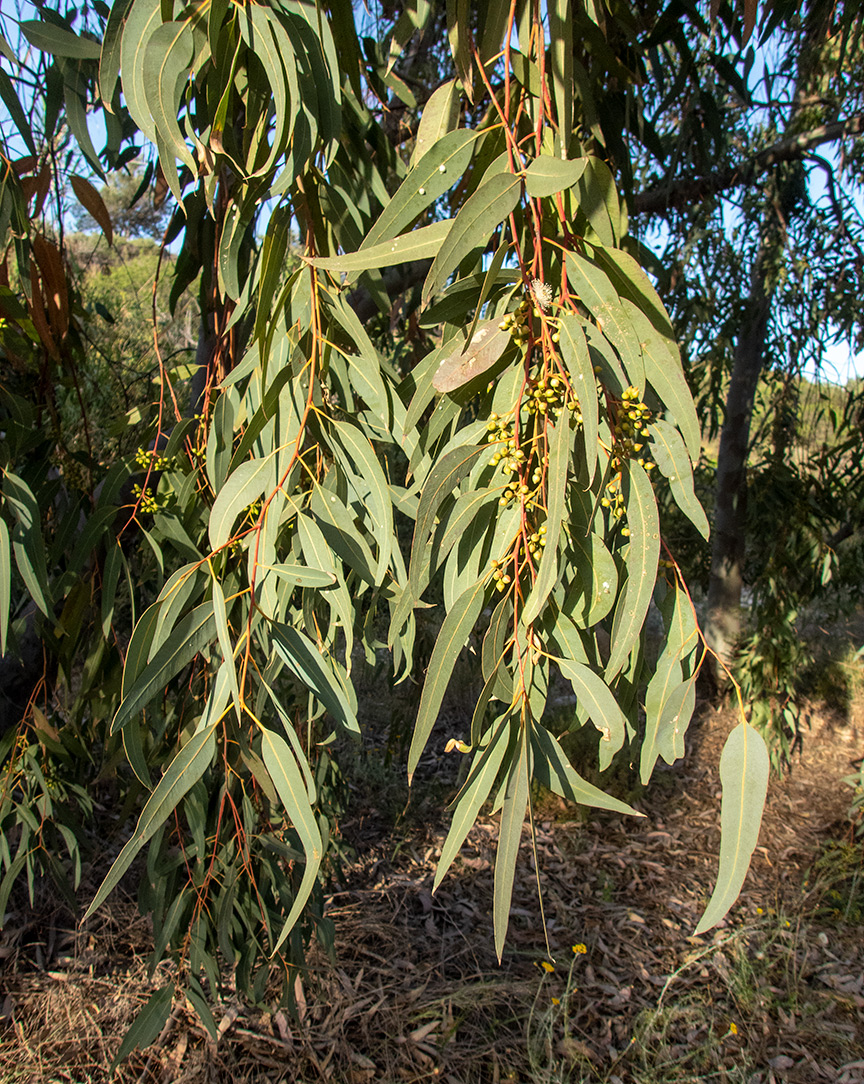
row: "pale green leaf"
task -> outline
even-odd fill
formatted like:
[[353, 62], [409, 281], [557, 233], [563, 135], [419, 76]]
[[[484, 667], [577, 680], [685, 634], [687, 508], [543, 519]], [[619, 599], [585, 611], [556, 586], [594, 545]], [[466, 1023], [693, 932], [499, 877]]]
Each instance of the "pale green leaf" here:
[[561, 315], [559, 329], [561, 353], [569, 374], [572, 389], [578, 400], [581, 415], [587, 476], [586, 481], [589, 486], [593, 479], [598, 458], [598, 401], [595, 375], [582, 322], [574, 315], [566, 312]]
[[456, 80], [448, 80], [436, 89], [429, 98], [423, 110], [418, 128], [410, 165], [415, 166], [435, 145], [445, 135], [456, 128], [459, 119], [460, 103]]
[[410, 782], [433, 728], [457, 659], [482, 611], [486, 590], [485, 582], [478, 582], [469, 587], [458, 599], [444, 620], [433, 650], [422, 691], [420, 704], [408, 756], [408, 774]]
[[654, 492], [646, 471], [634, 460], [625, 460], [622, 469], [622, 487], [626, 509], [626, 521], [630, 531], [630, 537], [625, 559], [627, 576], [615, 613], [611, 635], [611, 649], [606, 671], [606, 680], [611, 680], [622, 668], [633, 646], [639, 637], [650, 602], [655, 583], [660, 549], [659, 519]]
[[605, 793], [585, 780], [575, 771], [556, 738], [543, 725], [532, 726], [533, 776], [539, 783], [568, 800], [579, 804], [635, 816], [644, 815], [625, 803]]
[[176, 624], [168, 640], [149, 661], [123, 699], [112, 723], [112, 733], [116, 733], [131, 719], [144, 709], [153, 697], [162, 692], [174, 676], [212, 642], [216, 629], [213, 601], [209, 601], [198, 606]]
[[601, 771], [607, 767], [615, 753], [622, 748], [626, 734], [626, 719], [611, 691], [601, 678], [588, 667], [573, 660], [554, 658], [564, 677], [570, 682], [580, 708], [585, 712], [601, 735], [600, 754]]
[[725, 744], [720, 762], [720, 781], [723, 789], [721, 807], [721, 838], [718, 879], [708, 905], [695, 930], [696, 935], [706, 932], [723, 919], [739, 895], [758, 839], [767, 790], [770, 762], [764, 740], [754, 728], [742, 721], [730, 734]]
[[474, 249], [488, 244], [495, 229], [514, 209], [518, 203], [521, 187], [521, 179], [508, 173], [499, 173], [488, 179], [466, 201], [458, 212], [453, 225], [434, 260], [423, 287], [423, 307], [427, 305], [432, 296], [442, 286], [464, 258]]
[[370, 230], [361, 245], [361, 252], [401, 233], [424, 211], [456, 184], [471, 160], [478, 133], [462, 129], [444, 134], [423, 156], [411, 170]]
[[211, 547], [214, 552], [226, 545], [230, 538], [237, 515], [264, 495], [274, 477], [275, 464], [274, 458], [278, 453], [274, 452], [263, 458], [245, 461], [238, 466], [219, 491], [210, 513], [208, 533]]
[[505, 719], [495, 730], [485, 748], [475, 754], [469, 777], [455, 800], [452, 821], [441, 852], [436, 871], [432, 891], [436, 891], [462, 846], [492, 788], [508, 745], [506, 738], [509, 727]]
[[652, 439], [651, 451], [659, 469], [669, 481], [672, 495], [676, 503], [707, 542], [709, 535], [709, 524], [705, 513], [695, 494], [690, 459], [682, 437], [678, 431], [662, 419], [658, 419], [650, 426]]
[[204, 729], [196, 733], [183, 747], [171, 762], [145, 805], [131, 839], [124, 846], [102, 883], [84, 916], [84, 921], [99, 908], [120, 880], [142, 847], [165, 822], [185, 795], [206, 771], [215, 750], [215, 721]]
[[557, 581], [559, 573], [558, 558], [558, 544], [565, 511], [565, 498], [573, 434], [568, 415], [563, 413], [555, 426], [547, 427], [548, 450], [546, 536], [536, 579], [526, 602], [522, 617], [525, 626], [530, 625], [539, 615]]
[[446, 219], [418, 229], [353, 253], [330, 257], [320, 257], [309, 260], [312, 265], [320, 269], [346, 273], [390, 266], [435, 256], [448, 236], [454, 220]]
[[276, 953], [302, 913], [316, 882], [323, 853], [323, 846], [303, 776], [287, 743], [277, 734], [260, 726], [262, 758], [288, 816], [301, 841], [306, 859], [303, 875], [290, 911], [272, 951]]
[[[380, 463], [370, 442], [357, 428], [346, 423], [333, 421], [333, 428], [338, 440], [333, 449], [338, 457], [341, 449], [352, 460], [359, 475], [369, 488], [370, 500], [368, 529], [378, 544], [378, 565], [375, 577], [375, 587], [382, 584], [390, 562], [394, 533], [392, 506], [387, 482]], [[342, 465], [347, 471], [348, 465], [342, 455]]]
[[500, 963], [508, 927], [513, 885], [522, 831], [529, 800], [529, 784], [530, 778], [529, 763], [530, 749], [527, 727], [523, 727], [516, 757], [510, 768], [505, 789], [495, 866], [493, 896], [493, 918], [495, 949]]
[[584, 158], [569, 160], [545, 154], [537, 157], [529, 165], [525, 173], [526, 192], [532, 197], [546, 197], [562, 191], [576, 184], [584, 171], [588, 160]]

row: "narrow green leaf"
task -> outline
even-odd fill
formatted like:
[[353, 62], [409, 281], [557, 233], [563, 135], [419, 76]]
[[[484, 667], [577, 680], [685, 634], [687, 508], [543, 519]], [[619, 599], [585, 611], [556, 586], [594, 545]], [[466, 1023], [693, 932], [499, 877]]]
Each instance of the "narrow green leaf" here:
[[462, 129], [444, 134], [423, 156], [411, 170], [368, 233], [361, 245], [362, 251], [400, 234], [425, 210], [432, 205], [460, 180], [471, 159], [477, 137], [477, 132]]
[[379, 243], [353, 253], [329, 257], [320, 257], [309, 260], [310, 265], [320, 269], [347, 273], [391, 266], [435, 256], [448, 236], [454, 220], [446, 219], [414, 230], [393, 239]]
[[210, 564], [213, 609], [216, 629], [219, 646], [223, 659], [223, 667], [227, 676], [235, 708], [238, 724], [242, 724], [242, 714], [239, 688], [234, 660], [234, 653], [229, 630], [226, 601], [222, 587]]
[[99, 60], [102, 48], [98, 42], [83, 37], [50, 23], [39, 20], [24, 20], [19, 24], [22, 32], [29, 42], [38, 49], [59, 57], [65, 57], [77, 60]]
[[664, 405], [667, 421], [672, 419], [682, 435], [692, 462], [698, 460], [701, 446], [701, 429], [691, 393], [684, 374], [678, 349], [674, 342], [663, 337], [644, 316], [641, 320], [633, 315], [634, 326], [639, 336], [647, 381]]
[[693, 483], [693, 477], [690, 459], [682, 437], [678, 431], [667, 422], [660, 419], [651, 424], [651, 450], [660, 470], [669, 481], [671, 491], [676, 503], [707, 542], [709, 535], [709, 524], [705, 513], [695, 494]]
[[573, 434], [569, 419], [565, 412], [554, 427], [549, 426], [547, 432], [549, 461], [547, 475], [547, 509], [545, 542], [536, 579], [525, 605], [522, 620], [525, 626], [530, 625], [539, 615], [557, 581], [559, 573], [558, 556], [558, 544], [565, 511], [565, 499]]
[[558, 133], [556, 147], [562, 159], [567, 157], [574, 127], [573, 120], [574, 104], [573, 100], [574, 84], [573, 60], [574, 48], [572, 0], [554, 0], [548, 6], [552, 82]]
[[516, 758], [510, 768], [505, 790], [495, 867], [493, 894], [493, 922], [496, 955], [501, 962], [509, 921], [513, 885], [521, 836], [529, 799], [529, 766], [530, 746], [527, 726], [523, 726]]
[[264, 495], [274, 474], [275, 466], [275, 457], [278, 453], [274, 452], [263, 458], [245, 461], [231, 474], [218, 493], [210, 513], [208, 533], [211, 547], [214, 552], [224, 546], [230, 539], [235, 519], [239, 513]]
[[622, 469], [623, 493], [625, 501], [630, 540], [626, 555], [627, 578], [616, 608], [611, 635], [611, 653], [606, 669], [606, 679], [611, 680], [622, 668], [633, 646], [639, 637], [650, 602], [655, 583], [660, 549], [659, 519], [653, 488], [645, 470], [635, 460], [625, 460]]
[[434, 726], [457, 659], [482, 611], [486, 590], [486, 582], [476, 582], [461, 595], [445, 618], [432, 653], [424, 684], [408, 757], [409, 784]]
[[161, 0], [134, 0], [122, 31], [120, 65], [122, 76], [122, 87], [127, 106], [132, 117], [139, 129], [152, 143], [156, 143], [156, 129], [147, 102], [144, 86], [145, 63], [144, 56], [149, 38], [163, 22]]
[[618, 351], [630, 382], [640, 390], [644, 390], [645, 376], [639, 341], [628, 315], [613, 285], [602, 269], [578, 253], [567, 252], [567, 274], [571, 287], [595, 319], [598, 327]]
[[598, 438], [598, 403], [595, 374], [582, 324], [576, 316], [570, 313], [563, 313], [560, 319], [559, 330], [561, 352], [569, 373], [572, 388], [577, 397], [581, 416], [588, 486], [592, 482], [596, 467], [599, 447]]
[[474, 249], [487, 245], [494, 230], [514, 209], [518, 203], [521, 187], [521, 178], [508, 173], [500, 173], [489, 178], [468, 199], [459, 210], [453, 223], [453, 227], [442, 244], [424, 283], [422, 303], [424, 307], [466, 256]]
[[[334, 445], [334, 453], [339, 455], [340, 447], [353, 462], [359, 475], [369, 487], [370, 495], [369, 521], [368, 528], [378, 545], [378, 565], [375, 577], [375, 587], [382, 584], [390, 563], [394, 533], [392, 507], [388, 485], [379, 461], [368, 438], [355, 427], [346, 423], [333, 421], [333, 430], [338, 439], [338, 445]], [[349, 466], [342, 458], [343, 468]]]
[[277, 734], [260, 726], [262, 758], [288, 816], [299, 837], [304, 850], [306, 861], [302, 879], [282, 930], [273, 947], [272, 954], [277, 952], [302, 913], [316, 882], [323, 853], [322, 842], [303, 776], [287, 743]]
[[570, 683], [581, 709], [585, 711], [601, 735], [600, 756], [601, 771], [607, 767], [615, 753], [622, 747], [626, 734], [626, 719], [611, 691], [601, 678], [588, 667], [573, 660], [557, 658], [553, 660]]
[[644, 815], [625, 803], [611, 796], [589, 783], [576, 773], [556, 738], [544, 726], [536, 725], [532, 727], [533, 765], [533, 774], [539, 783], [568, 800], [579, 804], [636, 816]]
[[413, 586], [418, 585], [427, 542], [434, 526], [436, 515], [443, 501], [470, 472], [475, 462], [486, 449], [482, 447], [466, 446], [451, 450], [436, 463], [425, 480], [420, 498], [415, 526], [409, 570], [409, 581]]
[[8, 75], [0, 67], [0, 97], [14, 123], [32, 155], [36, 155], [37, 151], [33, 138], [32, 131], [15, 89]]
[[188, 148], [177, 118], [183, 92], [191, 66], [194, 53], [194, 38], [191, 21], [173, 21], [164, 23], [155, 29], [148, 39], [145, 50], [143, 88], [147, 103], [158, 133], [167, 147], [194, 172], [196, 168], [195, 160]]
[[508, 745], [506, 738], [509, 728], [506, 716], [496, 728], [486, 747], [475, 754], [469, 777], [455, 800], [451, 825], [444, 843], [436, 871], [432, 891], [436, 891], [462, 846], [492, 788]]
[[51, 587], [48, 578], [46, 554], [41, 528], [40, 513], [35, 497], [30, 488], [23, 480], [9, 472], [4, 473], [3, 494], [12, 510], [16, 520], [11, 533], [12, 549], [19, 572], [32, 599], [46, 617], [53, 621], [53, 605]]
[[543, 154], [534, 159], [529, 165], [525, 173], [526, 192], [532, 197], [546, 197], [562, 191], [577, 183], [584, 171], [588, 160], [584, 158], [565, 160], [559, 157]]
[[112, 733], [116, 733], [131, 719], [146, 707], [152, 698], [163, 691], [174, 676], [212, 642], [216, 629], [212, 599], [198, 606], [176, 624], [169, 638], [148, 663], [123, 699], [112, 723]]
[[206, 771], [215, 750], [215, 721], [190, 739], [171, 762], [144, 807], [133, 835], [123, 848], [106, 876], [84, 915], [84, 921], [99, 908], [120, 880], [142, 847], [166, 821], [182, 799]]
[[298, 629], [274, 622], [270, 626], [274, 649], [288, 668], [319, 700], [332, 717], [346, 730], [359, 734], [359, 725], [354, 711], [341, 685], [328, 667], [317, 647]]
[[331, 586], [336, 583], [336, 575], [317, 568], [296, 564], [288, 564], [266, 565], [259, 564], [258, 567], [298, 586], [322, 588]]
[[730, 734], [725, 744], [719, 766], [721, 784], [723, 789], [721, 807], [721, 840], [718, 879], [708, 905], [695, 930], [696, 935], [706, 932], [723, 919], [739, 895], [758, 839], [767, 790], [770, 762], [764, 740], [754, 728], [742, 721]]
[[111, 1074], [127, 1056], [136, 1048], [145, 1049], [157, 1039], [169, 1017], [174, 996], [174, 985], [170, 984], [152, 994], [146, 1003], [136, 1016], [125, 1034], [111, 1065]]
[[448, 80], [434, 91], [426, 103], [419, 123], [410, 165], [414, 167], [437, 142], [458, 126], [460, 103], [456, 80]]
[[0, 657], [5, 656], [6, 652], [8, 628], [11, 608], [11, 548], [9, 532], [5, 521], [0, 517]]
[[123, 25], [133, 0], [117, 0], [111, 7], [106, 24], [100, 52], [99, 77], [99, 91], [103, 106], [109, 112], [113, 112], [112, 103], [118, 79], [120, 67], [120, 55]]

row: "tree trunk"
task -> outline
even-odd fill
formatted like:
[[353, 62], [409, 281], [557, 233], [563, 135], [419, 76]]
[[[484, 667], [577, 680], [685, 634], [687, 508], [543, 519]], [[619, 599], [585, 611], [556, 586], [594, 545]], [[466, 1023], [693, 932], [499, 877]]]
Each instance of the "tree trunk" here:
[[[741, 597], [743, 582], [747, 492], [746, 466], [749, 447], [750, 428], [757, 386], [763, 369], [771, 298], [765, 287], [764, 250], [760, 249], [752, 267], [750, 292], [746, 306], [743, 324], [736, 348], [726, 403], [725, 418], [721, 433], [716, 477], [711, 569], [705, 630], [706, 641], [727, 667], [741, 630]], [[713, 668], [718, 683], [722, 684], [723, 666], [715, 664]]]

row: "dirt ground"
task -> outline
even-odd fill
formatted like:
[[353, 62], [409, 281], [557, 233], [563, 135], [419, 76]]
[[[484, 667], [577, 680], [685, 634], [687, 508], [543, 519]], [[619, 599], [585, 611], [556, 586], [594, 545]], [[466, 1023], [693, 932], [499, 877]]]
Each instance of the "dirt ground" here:
[[[252, 1011], [229, 1001], [217, 1012], [221, 1041], [211, 1042], [188, 1005], [177, 1005], [156, 1045], [133, 1054], [112, 1079], [125, 1082], [379, 1082], [651, 1084], [714, 1081], [754, 1084], [863, 1084], [864, 1067], [864, 868], [846, 816], [852, 792], [841, 781], [864, 751], [864, 719], [833, 722], [829, 712], [813, 718], [802, 752], [783, 779], [772, 778], [760, 842], [740, 900], [721, 927], [697, 939], [691, 934], [710, 892], [717, 866], [720, 748], [735, 719], [705, 708], [692, 729], [691, 756], [673, 769], [663, 769], [638, 805], [647, 816], [639, 821], [590, 811], [585, 821], [555, 800], [542, 802], [537, 819], [537, 850], [546, 934], [538, 903], [536, 873], [526, 830], [505, 957], [500, 967], [493, 952], [491, 913], [495, 817], [480, 821], [439, 893], [429, 891], [447, 823], [438, 816], [408, 816], [394, 830], [362, 791], [342, 829], [347, 840], [364, 840], [329, 899], [328, 911], [336, 926], [337, 963], [315, 953], [300, 994], [300, 1020]], [[51, 913], [10, 915], [0, 943], [0, 1082], [107, 1082], [109, 1064], [131, 1019], [164, 975], [148, 980], [144, 963], [151, 941], [150, 930], [131, 900], [119, 894], [83, 931]]]

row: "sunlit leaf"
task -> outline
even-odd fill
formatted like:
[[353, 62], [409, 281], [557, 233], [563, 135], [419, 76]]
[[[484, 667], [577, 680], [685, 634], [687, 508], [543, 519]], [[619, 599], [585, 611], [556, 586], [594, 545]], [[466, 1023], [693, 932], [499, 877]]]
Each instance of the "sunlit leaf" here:
[[738, 897], [758, 840], [767, 789], [770, 763], [764, 740], [754, 728], [742, 721], [730, 734], [724, 746], [720, 761], [720, 779], [723, 790], [721, 806], [721, 839], [718, 878], [709, 903], [695, 930], [696, 935], [706, 932], [723, 919]]

